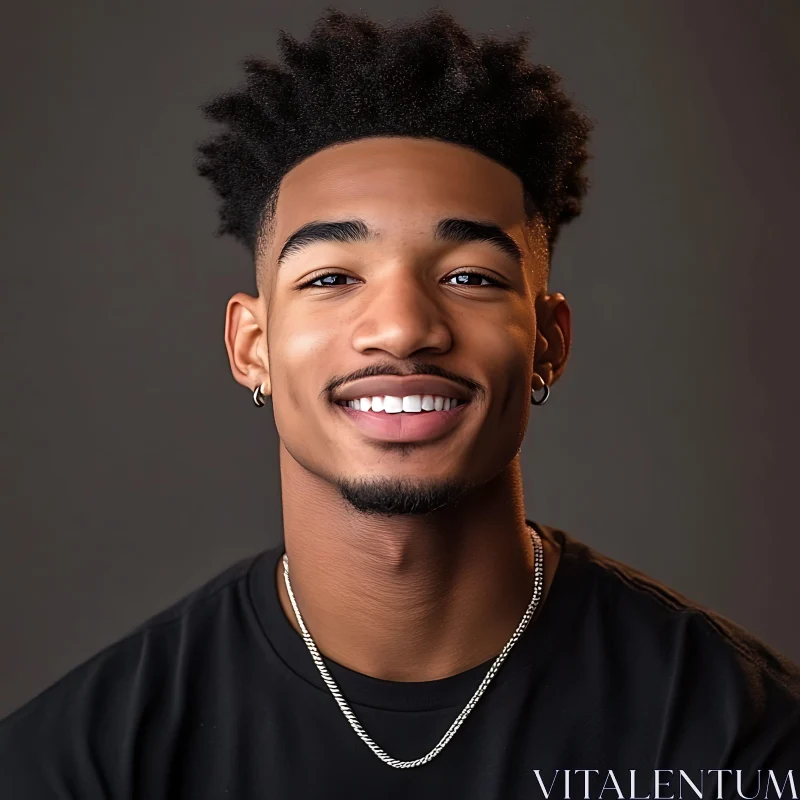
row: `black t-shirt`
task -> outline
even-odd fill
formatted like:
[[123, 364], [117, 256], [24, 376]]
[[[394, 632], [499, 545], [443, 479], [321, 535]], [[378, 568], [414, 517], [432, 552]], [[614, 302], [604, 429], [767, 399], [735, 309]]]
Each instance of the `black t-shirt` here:
[[[272, 548], [239, 562], [73, 670], [0, 723], [0, 799], [45, 800], [61, 798], [133, 800], [269, 800], [273, 798], [462, 798], [466, 799], [737, 797], [797, 797], [800, 792], [800, 669], [741, 628], [633, 568], [605, 556], [559, 529], [529, 521], [542, 535], [559, 542], [564, 551], [545, 602], [455, 736], [430, 763], [402, 770], [383, 763], [354, 732], [322, 679], [303, 640], [283, 614], [274, 577], [283, 547]], [[437, 744], [474, 693], [494, 659], [455, 676], [428, 682], [390, 682], [359, 674], [325, 658], [330, 673], [367, 733], [391, 756], [405, 761], [423, 757]]]

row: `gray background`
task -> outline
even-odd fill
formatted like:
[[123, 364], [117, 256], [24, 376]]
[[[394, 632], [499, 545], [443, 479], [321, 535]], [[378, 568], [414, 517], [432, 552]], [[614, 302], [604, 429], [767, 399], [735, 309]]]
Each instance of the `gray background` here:
[[[0, 715], [9, 712], [76, 665], [234, 561], [280, 541], [277, 438], [268, 407], [259, 411], [229, 373], [223, 341], [224, 306], [231, 293], [256, 290], [247, 253], [234, 242], [214, 238], [216, 200], [192, 167], [194, 142], [211, 132], [197, 105], [241, 80], [240, 60], [251, 53], [272, 56], [278, 28], [305, 36], [323, 3], [215, 2], [58, 3], [28, 0], [4, 11], [2, 34], [2, 293], [2, 494], [0, 526]], [[555, 254], [551, 289], [564, 292], [575, 312], [572, 361], [546, 406], [534, 412], [524, 452], [528, 514], [644, 571], [745, 627], [800, 662], [797, 499], [798, 416], [796, 410], [797, 189], [800, 185], [798, 87], [800, 4], [793, 2], [622, 2], [510, 2], [445, 4], [473, 31], [531, 30], [531, 56], [561, 71], [567, 89], [596, 120], [586, 214], [564, 230]], [[418, 13], [426, 4], [371, 3], [361, 7], [382, 20]]]

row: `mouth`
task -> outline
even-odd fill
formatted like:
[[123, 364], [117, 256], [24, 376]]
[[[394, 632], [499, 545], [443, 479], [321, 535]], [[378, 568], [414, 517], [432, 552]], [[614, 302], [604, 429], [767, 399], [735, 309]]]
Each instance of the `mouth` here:
[[442, 395], [375, 395], [340, 400], [333, 403], [347, 418], [370, 438], [390, 442], [416, 442], [436, 439], [450, 431], [463, 416], [471, 401], [461, 398]]

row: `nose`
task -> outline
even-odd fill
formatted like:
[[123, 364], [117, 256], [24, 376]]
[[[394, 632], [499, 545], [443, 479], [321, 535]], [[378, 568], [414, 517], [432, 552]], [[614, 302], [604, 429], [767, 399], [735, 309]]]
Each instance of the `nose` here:
[[357, 319], [352, 338], [353, 347], [360, 352], [382, 351], [400, 360], [422, 353], [445, 353], [452, 347], [452, 331], [444, 311], [435, 295], [436, 286], [428, 286], [424, 279], [410, 274], [410, 270], [397, 269], [392, 276], [385, 276], [378, 286], [375, 282], [362, 295], [364, 305]]

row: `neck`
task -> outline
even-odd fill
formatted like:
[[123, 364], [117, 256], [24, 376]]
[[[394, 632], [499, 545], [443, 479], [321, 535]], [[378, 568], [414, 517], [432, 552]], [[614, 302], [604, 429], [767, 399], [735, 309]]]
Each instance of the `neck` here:
[[[291, 586], [302, 618], [321, 655], [362, 674], [393, 681], [427, 681], [455, 675], [496, 657], [513, 634], [532, 598], [534, 582], [534, 552], [530, 529], [526, 524], [518, 457], [498, 476], [454, 505], [426, 515], [379, 516], [359, 514], [341, 498], [335, 487], [306, 471], [280, 446], [285, 548], [289, 562]], [[544, 586], [533, 625], [544, 602], [560, 555], [557, 544], [543, 538]], [[275, 576], [283, 610], [293, 627], [300, 632], [284, 579], [281, 559]]]

